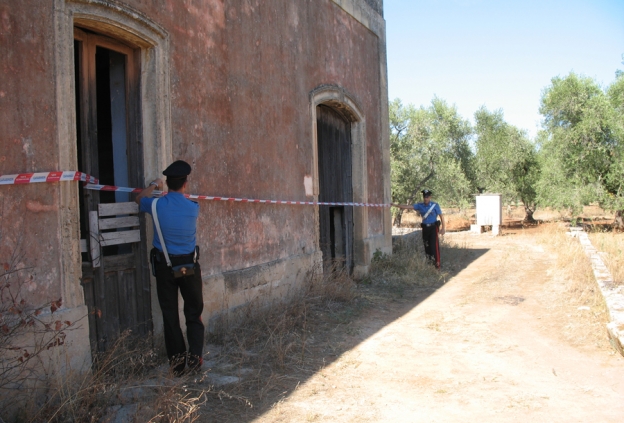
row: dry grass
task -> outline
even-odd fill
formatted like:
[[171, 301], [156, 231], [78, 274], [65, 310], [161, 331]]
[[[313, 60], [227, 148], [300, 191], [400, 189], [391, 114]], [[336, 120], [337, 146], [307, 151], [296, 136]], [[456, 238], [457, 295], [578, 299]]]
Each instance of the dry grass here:
[[378, 293], [391, 293], [396, 291], [400, 292], [412, 288], [437, 288], [446, 282], [454, 263], [460, 263], [465, 250], [465, 246], [460, 246], [441, 238], [440, 248], [443, 265], [443, 270], [437, 271], [431, 264], [427, 262], [422, 243], [421, 235], [419, 231], [400, 237], [394, 237], [393, 242], [393, 255], [387, 255], [376, 253], [372, 262], [369, 273], [364, 282], [383, 289]]
[[200, 405], [205, 401], [206, 390], [189, 390], [186, 385], [190, 378], [173, 378], [172, 374], [153, 378], [153, 371], [162, 358], [153, 353], [151, 338], [138, 341], [130, 336], [130, 332], [125, 332], [110, 350], [95, 357], [92, 371], [81, 374], [72, 374], [53, 378], [45, 396], [33, 397], [33, 403], [23, 409], [19, 414], [16, 421], [27, 422], [83, 422], [114, 421], [141, 422], [194, 422], [197, 418]]
[[[327, 366], [326, 358], [338, 356], [353, 345], [342, 344], [350, 323], [377, 302], [415, 297], [411, 294], [438, 289], [469, 258], [466, 247], [442, 241], [443, 271], [437, 271], [426, 262], [419, 231], [393, 240], [394, 255], [376, 253], [367, 278], [356, 284], [337, 264], [335, 270], [326, 274], [310, 274], [307, 284], [300, 294], [289, 302], [268, 307], [253, 302], [241, 310], [238, 325], [217, 330], [211, 340], [214, 353], [209, 356], [212, 369], [208, 374], [175, 378], [155, 370], [156, 364], [166, 360], [153, 354], [151, 339], [141, 346], [123, 337], [109, 353], [99, 357], [93, 371], [88, 374], [65, 378], [50, 389], [44, 403], [34, 403], [22, 413], [21, 421], [82, 422], [105, 421], [117, 412], [125, 411], [127, 422], [183, 422], [204, 421], [237, 422], [250, 419], [277, 404], [298, 386], [299, 382]], [[588, 260], [579, 244], [565, 236], [563, 227], [552, 225], [532, 235], [558, 255], [558, 271], [549, 303], [553, 311], [564, 323], [567, 337], [579, 343], [604, 342], [605, 306], [594, 280]], [[608, 242], [606, 237], [603, 244], [616, 246], [613, 255], [621, 269], [622, 244]], [[234, 382], [220, 387], [215, 386], [215, 376], [230, 376]], [[594, 246], [606, 249], [597, 237]]]
[[[556, 210], [549, 208], [538, 208], [534, 215], [535, 219], [542, 222], [570, 221], [576, 219], [590, 225], [596, 222], [612, 222], [614, 218], [614, 213], [605, 211], [594, 203], [593, 205], [584, 206], [580, 215], [574, 215], [568, 210]], [[470, 223], [475, 223], [475, 216], [476, 210], [473, 208], [466, 209], [450, 208], [444, 208], [443, 211], [445, 216], [447, 227], [447, 231], [462, 231], [470, 229]], [[502, 212], [503, 226], [510, 225], [519, 225], [525, 217], [525, 208], [521, 205], [503, 205]], [[408, 210], [403, 213], [401, 224], [401, 228], [418, 228], [421, 221], [420, 217], [415, 211]]]
[[[267, 308], [252, 303], [245, 308], [243, 317], [237, 326], [216, 334], [210, 341], [218, 345], [218, 353], [213, 359], [213, 376], [220, 375], [239, 377], [237, 381], [221, 388], [221, 396], [209, 395], [203, 409], [211, 415], [206, 421], [237, 422], [250, 419], [277, 405], [303, 381], [324, 368], [333, 357], [337, 357], [354, 346], [343, 334], [357, 335], [349, 331], [351, 323], [378, 302], [405, 298], [408, 293], [434, 289], [442, 285], [449, 273], [435, 271], [425, 260], [420, 237], [414, 235], [397, 239], [392, 256], [377, 253], [371, 267], [369, 276], [357, 284], [338, 267], [328, 274], [311, 274], [305, 290], [287, 304], [280, 304]], [[458, 252], [458, 247], [445, 244], [442, 252], [449, 257]]]
[[[404, 298], [411, 292], [436, 289], [448, 279], [448, 272], [436, 270], [425, 261], [421, 238], [417, 234], [396, 239], [393, 256], [377, 254], [366, 279], [357, 283], [341, 269], [341, 264], [326, 274], [310, 274], [306, 285], [299, 295], [287, 303], [274, 304], [268, 307], [252, 302], [240, 310], [236, 327], [228, 326], [216, 331], [209, 340], [207, 361], [212, 369], [204, 375], [176, 378], [164, 375], [154, 366], [166, 360], [152, 353], [151, 341], [144, 345], [137, 345], [121, 340], [110, 353], [100, 357], [92, 373], [65, 380], [52, 389], [45, 404], [35, 413], [25, 414], [23, 421], [86, 422], [109, 420], [124, 413], [123, 422], [182, 422], [205, 421], [235, 422], [248, 421], [275, 405], [297, 388], [299, 381], [305, 380], [325, 367], [333, 357], [337, 357], [352, 347], [344, 337], [353, 321], [366, 310], [382, 301]], [[442, 253], [449, 261], [462, 251], [460, 247], [442, 243]], [[227, 384], [217, 385], [219, 378], [229, 378]]]
[[553, 275], [549, 293], [545, 302], [554, 319], [558, 319], [563, 328], [563, 335], [571, 344], [579, 346], [594, 346], [602, 348], [608, 345], [605, 326], [608, 320], [608, 312], [601, 293], [596, 283], [590, 261], [579, 242], [566, 235], [567, 228], [562, 224], [550, 224], [543, 227], [541, 231], [534, 234], [537, 241], [545, 246], [548, 250], [556, 253], [556, 271]]
[[[230, 383], [219, 388], [213, 383], [212, 372], [176, 377], [155, 366], [167, 360], [154, 354], [151, 338], [139, 344], [126, 332], [109, 351], [95, 358], [92, 372], [55, 379], [44, 394], [38, 396], [18, 414], [17, 422], [88, 422], [107, 421], [142, 422], [194, 422], [209, 410], [210, 421], [238, 421], [244, 416], [254, 415], [256, 409], [274, 403], [281, 393], [293, 388], [293, 377], [305, 378], [323, 367], [316, 349], [326, 347], [309, 338], [321, 328], [330, 330], [358, 312], [359, 304], [356, 298], [356, 284], [342, 269], [342, 264], [337, 264], [331, 273], [318, 275], [311, 274], [303, 291], [290, 302], [266, 307], [253, 302], [240, 311], [241, 316], [236, 327], [230, 327], [212, 336], [213, 348], [219, 351], [211, 362], [219, 376], [231, 376]], [[309, 322], [312, 315], [314, 330]]]
[[369, 274], [365, 282], [376, 286], [401, 287], [438, 285], [440, 281], [430, 265], [426, 261], [424, 254], [421, 254], [420, 239], [417, 232], [393, 240], [393, 254], [391, 255], [376, 253], [372, 262]]
[[608, 232], [591, 232], [589, 237], [594, 247], [599, 251], [603, 253], [603, 260], [610, 272], [616, 285], [624, 286], [624, 233]]
[[329, 346], [317, 340], [315, 334], [320, 332], [330, 333], [338, 325], [343, 324], [347, 315], [356, 315], [360, 309], [354, 280], [344, 272], [342, 263], [336, 263], [332, 271], [327, 273], [309, 273], [306, 285], [299, 295], [287, 302], [274, 304], [270, 307], [252, 302], [239, 311], [236, 326], [217, 327], [210, 340], [215, 353], [212, 358], [213, 378], [230, 377], [233, 382], [223, 386], [217, 395], [208, 395], [203, 409], [209, 411], [211, 417], [206, 421], [236, 422], [249, 419], [277, 403], [289, 392], [296, 388], [296, 384], [322, 368], [325, 364], [319, 351], [323, 351]]

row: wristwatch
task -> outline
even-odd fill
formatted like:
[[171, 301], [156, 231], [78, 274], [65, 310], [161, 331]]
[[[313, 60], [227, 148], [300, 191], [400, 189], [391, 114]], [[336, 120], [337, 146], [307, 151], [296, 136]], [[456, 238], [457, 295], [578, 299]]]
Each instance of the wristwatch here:
[[156, 185], [154, 186], [158, 186], [158, 183], [154, 181], [150, 182], [149, 186]]

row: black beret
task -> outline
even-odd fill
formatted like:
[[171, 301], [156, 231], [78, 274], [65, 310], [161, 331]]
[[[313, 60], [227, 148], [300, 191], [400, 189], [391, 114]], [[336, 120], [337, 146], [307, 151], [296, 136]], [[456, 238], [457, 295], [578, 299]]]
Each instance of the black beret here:
[[423, 197], [431, 196], [432, 195], [432, 191], [431, 191], [427, 189], [426, 189], [422, 191], [421, 191], [423, 195]]
[[170, 177], [184, 177], [188, 176], [191, 172], [191, 166], [186, 162], [182, 160], [177, 160], [170, 165], [163, 171], [163, 175]]

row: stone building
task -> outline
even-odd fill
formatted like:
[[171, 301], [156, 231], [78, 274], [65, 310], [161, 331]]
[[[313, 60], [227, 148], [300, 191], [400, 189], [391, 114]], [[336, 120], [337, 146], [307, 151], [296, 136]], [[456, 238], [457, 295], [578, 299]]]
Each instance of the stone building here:
[[[107, 185], [142, 188], [175, 159], [184, 159], [194, 167], [188, 183], [193, 194], [257, 199], [375, 203], [390, 203], [386, 51], [382, 0], [0, 0], [0, 127], [0, 175], [67, 170], [89, 173]], [[151, 220], [123, 204], [132, 201], [131, 193], [85, 190], [80, 182], [0, 185], [0, 262], [17, 273], [26, 300], [34, 304], [61, 298], [60, 320], [84, 322], [68, 336], [73, 366], [89, 362], [91, 350], [104, 350], [122, 330], [161, 335], [162, 322], [147, 258], [152, 239]], [[204, 279], [205, 323], [256, 299], [266, 303], [287, 298], [300, 287], [308, 271], [338, 258], [356, 278], [366, 273], [375, 250], [391, 253], [391, 221], [388, 207], [286, 205], [201, 201], [198, 235]], [[122, 215], [130, 230], [106, 230], [106, 218]], [[124, 238], [123, 243], [105, 242], [108, 238]]]

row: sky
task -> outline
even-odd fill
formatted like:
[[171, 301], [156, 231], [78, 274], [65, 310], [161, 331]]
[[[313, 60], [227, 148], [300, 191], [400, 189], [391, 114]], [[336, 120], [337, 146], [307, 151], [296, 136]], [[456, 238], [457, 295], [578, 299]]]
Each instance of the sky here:
[[624, 51], [624, 0], [384, 0], [384, 16], [386, 24], [389, 100], [399, 98], [404, 105], [428, 106], [435, 96], [455, 105], [460, 115], [474, 123], [474, 114], [482, 105], [491, 111], [502, 109], [507, 122], [528, 132], [529, 136], [534, 137], [540, 127], [539, 105], [543, 90], [549, 86], [553, 77], [567, 75], [571, 72], [593, 78], [603, 87], [614, 81], [616, 69], [624, 70], [622, 55]]

